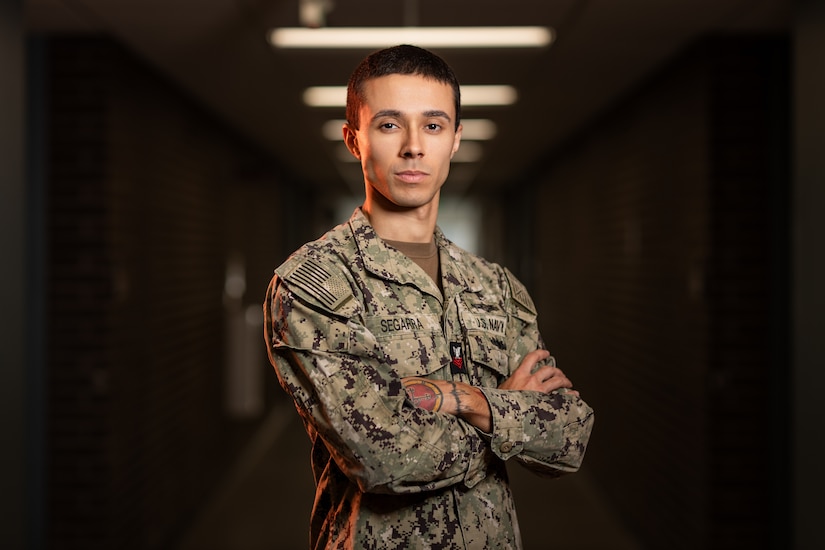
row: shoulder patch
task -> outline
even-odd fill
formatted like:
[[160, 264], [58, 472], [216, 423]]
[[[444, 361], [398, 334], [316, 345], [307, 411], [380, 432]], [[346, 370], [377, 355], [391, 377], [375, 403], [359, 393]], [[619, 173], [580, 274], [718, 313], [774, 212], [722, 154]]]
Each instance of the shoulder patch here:
[[335, 311], [353, 297], [352, 291], [346, 280], [340, 275], [335, 273], [320, 262], [309, 258], [295, 264], [283, 277], [288, 282], [297, 286], [330, 310]]
[[505, 268], [505, 270], [510, 286], [512, 299], [516, 302], [523, 308], [533, 314], [536, 314], [536, 308], [526, 288], [512, 273], [509, 269]]

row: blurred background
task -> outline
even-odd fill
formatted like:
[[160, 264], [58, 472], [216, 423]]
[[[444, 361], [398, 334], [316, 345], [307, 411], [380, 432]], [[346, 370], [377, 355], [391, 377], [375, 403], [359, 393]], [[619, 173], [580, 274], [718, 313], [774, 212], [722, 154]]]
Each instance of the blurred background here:
[[[824, 449], [819, 389], [823, 387], [823, 210], [825, 203], [825, 7], [821, 1], [741, 0], [1, 0], [0, 9], [0, 255], [2, 259], [0, 543], [4, 549], [306, 549], [312, 490], [307, 439], [265, 356], [260, 308], [271, 273], [296, 247], [346, 219], [364, 195], [358, 165], [342, 154], [340, 90], [314, 87], [343, 86], [358, 60], [376, 47], [347, 43], [329, 48], [282, 45], [273, 30], [391, 26], [393, 41], [416, 27], [540, 26], [545, 40], [537, 45], [493, 46], [491, 28], [480, 47], [433, 45], [454, 68], [465, 89], [465, 138], [444, 191], [440, 225], [458, 244], [511, 268], [531, 290], [548, 346], [598, 415], [582, 472], [551, 482], [511, 469], [526, 549], [646, 549], [825, 548], [821, 519], [825, 510]], [[473, 86], [494, 86], [503, 96], [477, 98]]]

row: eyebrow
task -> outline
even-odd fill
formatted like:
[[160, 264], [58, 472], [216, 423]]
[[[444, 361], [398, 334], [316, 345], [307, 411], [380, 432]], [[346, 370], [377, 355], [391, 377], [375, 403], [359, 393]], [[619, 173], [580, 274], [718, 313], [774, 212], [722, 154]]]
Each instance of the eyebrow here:
[[[403, 118], [403, 114], [400, 110], [387, 109], [377, 112], [372, 118], [373, 121], [383, 117]], [[445, 118], [449, 123], [452, 119], [447, 113], [441, 110], [429, 110], [422, 113], [426, 118]]]

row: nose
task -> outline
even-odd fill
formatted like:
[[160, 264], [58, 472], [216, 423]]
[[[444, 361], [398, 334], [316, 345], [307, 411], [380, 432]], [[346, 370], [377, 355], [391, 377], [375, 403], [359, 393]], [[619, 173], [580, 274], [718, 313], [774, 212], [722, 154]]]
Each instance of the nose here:
[[423, 149], [423, 145], [418, 131], [411, 129], [406, 132], [406, 138], [403, 145], [402, 154], [403, 158], [416, 158], [423, 157], [424, 154]]

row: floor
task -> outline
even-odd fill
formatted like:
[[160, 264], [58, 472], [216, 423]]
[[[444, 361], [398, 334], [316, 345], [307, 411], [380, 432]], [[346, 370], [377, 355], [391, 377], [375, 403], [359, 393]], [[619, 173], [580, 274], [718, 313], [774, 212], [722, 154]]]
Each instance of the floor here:
[[[290, 404], [285, 403], [274, 409], [212, 502], [208, 503], [203, 514], [189, 532], [177, 550], [303, 550], [308, 548], [308, 522], [314, 491], [309, 465], [309, 444], [303, 428]], [[584, 467], [579, 473], [556, 480], [541, 479], [520, 468], [511, 468], [511, 479], [516, 499], [525, 550], [642, 550], [640, 546], [619, 522], [599, 493], [597, 487]]]

